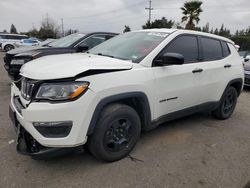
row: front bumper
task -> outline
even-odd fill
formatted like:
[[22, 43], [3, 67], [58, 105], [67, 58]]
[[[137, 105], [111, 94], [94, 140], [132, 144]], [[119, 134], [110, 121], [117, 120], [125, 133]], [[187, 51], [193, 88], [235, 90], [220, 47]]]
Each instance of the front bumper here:
[[[10, 107], [14, 113], [16, 120], [27, 133], [29, 133], [41, 146], [46, 147], [60, 148], [67, 147], [75, 147], [84, 144], [87, 140], [87, 133], [88, 129], [94, 109], [96, 105], [97, 101], [93, 92], [89, 90], [81, 97], [76, 101], [60, 103], [38, 102], [34, 102], [27, 105], [27, 104], [21, 109], [16, 105], [14, 100], [16, 96], [20, 96], [20, 92], [18, 88], [12, 83], [11, 90], [11, 98]], [[60, 121], [72, 121], [73, 123], [71, 130], [68, 136], [64, 137], [56, 138], [48, 138], [39, 133], [37, 129], [33, 125], [34, 122], [57, 122]], [[21, 97], [20, 99], [21, 105], [25, 103]]]
[[10, 106], [9, 111], [10, 117], [16, 131], [17, 136], [16, 143], [17, 141], [16, 147], [17, 151], [22, 154], [24, 155], [28, 155], [36, 159], [46, 159], [55, 157], [60, 156], [66, 154], [70, 151], [74, 150], [76, 148], [59, 148], [45, 147], [40, 144], [23, 128], [19, 123], [16, 118], [15, 113]]

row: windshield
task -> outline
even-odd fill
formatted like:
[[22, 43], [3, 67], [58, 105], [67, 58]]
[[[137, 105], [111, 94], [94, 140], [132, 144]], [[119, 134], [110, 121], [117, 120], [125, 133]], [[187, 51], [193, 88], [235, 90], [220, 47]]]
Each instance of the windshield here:
[[84, 34], [76, 33], [75, 33], [59, 39], [50, 43], [49, 46], [54, 47], [68, 47], [74, 43], [81, 38], [85, 36]]
[[138, 63], [144, 58], [160, 43], [168, 36], [168, 33], [160, 32], [148, 32], [142, 31], [144, 32], [131, 32], [120, 35], [111, 39], [88, 51], [89, 53], [99, 55], [107, 56], [125, 60], [132, 60], [132, 62]]

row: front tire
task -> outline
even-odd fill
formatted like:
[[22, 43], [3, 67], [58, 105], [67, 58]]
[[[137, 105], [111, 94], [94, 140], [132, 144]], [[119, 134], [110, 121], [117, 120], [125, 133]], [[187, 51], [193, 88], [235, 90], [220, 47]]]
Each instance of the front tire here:
[[101, 114], [96, 126], [94, 133], [89, 137], [87, 145], [91, 153], [98, 159], [108, 162], [116, 161], [121, 159], [127, 156], [132, 150], [135, 146], [140, 136], [141, 130], [141, 124], [139, 116], [135, 110], [128, 105], [120, 104], [113, 104], [106, 107]]
[[228, 119], [232, 114], [233, 113], [237, 103], [238, 94], [236, 89], [234, 87], [230, 87], [226, 89], [222, 97], [219, 105], [217, 109], [215, 109], [212, 113], [215, 118], [222, 120]]

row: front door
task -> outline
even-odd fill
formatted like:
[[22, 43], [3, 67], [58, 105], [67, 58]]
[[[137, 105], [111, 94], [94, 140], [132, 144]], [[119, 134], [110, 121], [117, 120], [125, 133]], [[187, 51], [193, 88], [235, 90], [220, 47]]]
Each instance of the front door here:
[[178, 53], [184, 56], [184, 60], [185, 60], [183, 65], [179, 65], [157, 66], [154, 62], [152, 68], [154, 73], [155, 79], [154, 90], [156, 95], [155, 100], [155, 118], [158, 118], [166, 114], [186, 109], [193, 106], [200, 105], [201, 101], [199, 93], [201, 88], [201, 83], [198, 81], [203, 71], [198, 67], [199, 55], [198, 50], [199, 52], [198, 37], [191, 35], [181, 35], [176, 38], [166, 46], [164, 50], [160, 53], [158, 57], [159, 57], [165, 53]]

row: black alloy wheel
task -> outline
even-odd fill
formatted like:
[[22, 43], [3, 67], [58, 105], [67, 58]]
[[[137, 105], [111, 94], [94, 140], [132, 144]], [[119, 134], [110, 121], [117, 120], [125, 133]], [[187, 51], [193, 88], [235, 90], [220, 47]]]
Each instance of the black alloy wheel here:
[[93, 134], [89, 136], [87, 144], [88, 150], [98, 159], [108, 162], [119, 160], [127, 156], [132, 150], [135, 146], [140, 136], [141, 130], [141, 123], [140, 118], [137, 112], [131, 107], [127, 105], [123, 104], [111, 104], [104, 108], [101, 114], [97, 123]]
[[234, 87], [231, 87], [227, 88], [222, 97], [220, 101], [220, 103], [218, 107], [211, 113], [218, 119], [224, 120], [229, 118], [232, 114], [233, 113], [237, 103], [238, 94], [236, 89]]

